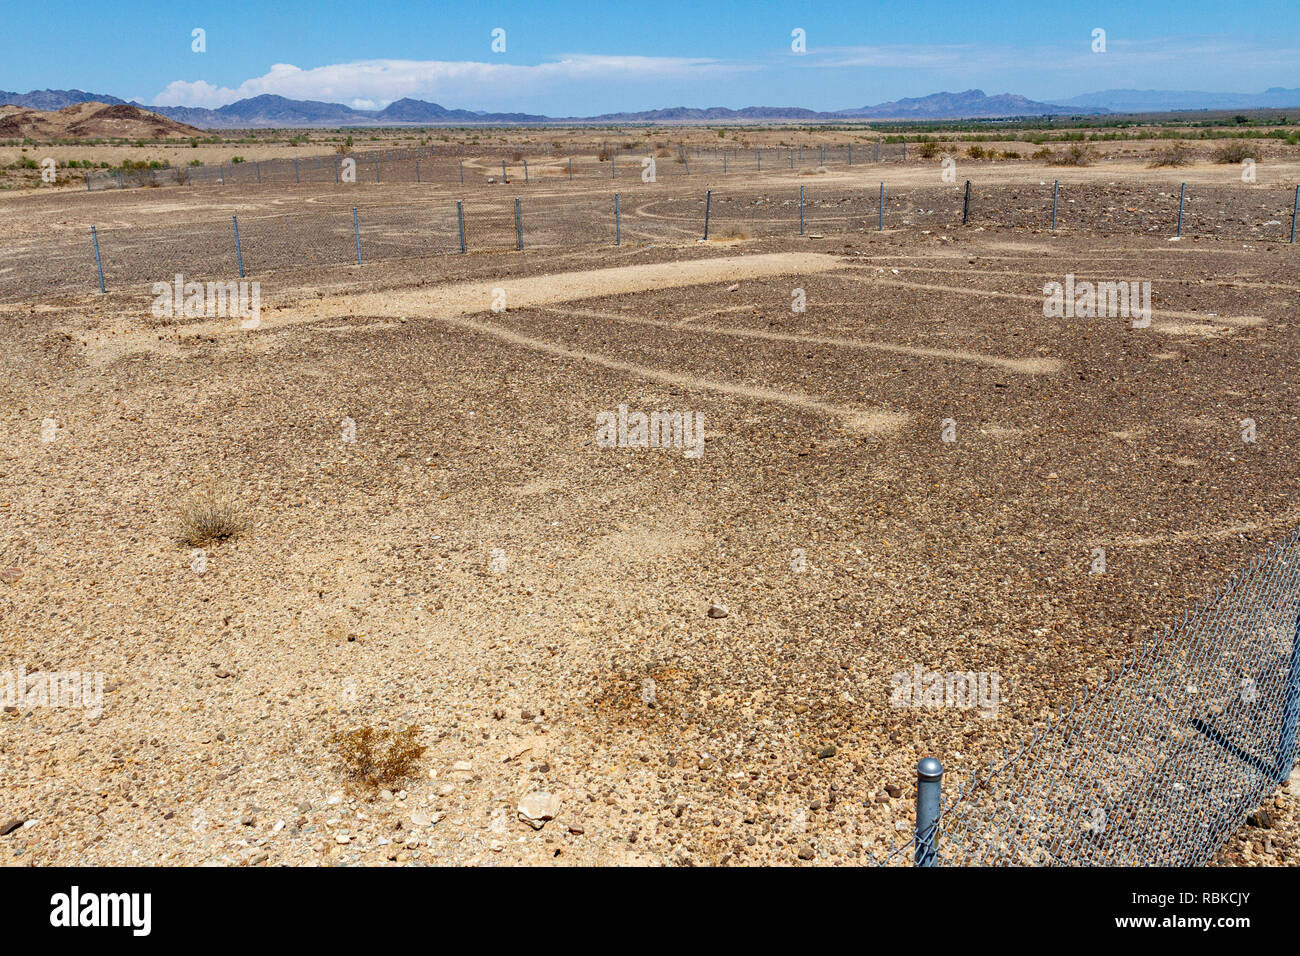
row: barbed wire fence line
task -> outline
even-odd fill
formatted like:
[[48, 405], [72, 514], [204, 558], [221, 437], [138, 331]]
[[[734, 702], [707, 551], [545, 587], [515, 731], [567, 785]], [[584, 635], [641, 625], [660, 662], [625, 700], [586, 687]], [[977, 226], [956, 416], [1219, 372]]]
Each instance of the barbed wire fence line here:
[[356, 183], [483, 183], [490, 177], [515, 181], [564, 181], [640, 177], [645, 159], [654, 159], [655, 176], [672, 180], [706, 172], [742, 173], [780, 170], [803, 170], [829, 166], [900, 162], [906, 158], [904, 144], [878, 143], [872, 148], [845, 146], [795, 147], [690, 147], [666, 144], [601, 145], [594, 151], [578, 150], [555, 143], [550, 147], [531, 145], [525, 153], [517, 146], [474, 146], [469, 149], [447, 146], [424, 146], [325, 154], [260, 161], [240, 160], [228, 163], [144, 168], [87, 170], [83, 175], [87, 190], [214, 185], [259, 185], [346, 182], [344, 160], [351, 160]]
[[[598, 248], [616, 245], [777, 237], [846, 238], [912, 231], [947, 240], [964, 228], [998, 228], [1094, 236], [1152, 235], [1294, 242], [1300, 191], [1222, 186], [1183, 191], [1152, 185], [1041, 187], [952, 183], [852, 189], [811, 177], [806, 185], [724, 185], [715, 177], [700, 177], [700, 190], [663, 189], [658, 181], [644, 182], [638, 166], [603, 190], [544, 190], [530, 195], [520, 179], [460, 191], [458, 181], [451, 188], [390, 198], [346, 191], [319, 197], [291, 212], [239, 214], [240, 244], [238, 251], [227, 211], [201, 211], [200, 218], [183, 224], [96, 227], [94, 236], [68, 230], [13, 240], [4, 249], [8, 270], [0, 272], [0, 300], [20, 300], [43, 294], [71, 293], [97, 288], [118, 289], [131, 283], [165, 281], [178, 272], [197, 279], [228, 277], [239, 271], [263, 275], [279, 269], [356, 265], [359, 241], [363, 263], [459, 254], [470, 253], [557, 248]], [[460, 176], [457, 168], [442, 168], [443, 177]], [[534, 163], [529, 182], [543, 181]], [[425, 162], [421, 177], [434, 170]]]
[[872, 863], [880, 865], [1159, 866], [1203, 866], [1294, 769], [1300, 709], [1300, 532], [1298, 528], [1126, 659], [1094, 690], [1078, 697], [1050, 725], [999, 764], [972, 773], [947, 804], [940, 806], [941, 764], [929, 757], [918, 766], [917, 823], [913, 838]]

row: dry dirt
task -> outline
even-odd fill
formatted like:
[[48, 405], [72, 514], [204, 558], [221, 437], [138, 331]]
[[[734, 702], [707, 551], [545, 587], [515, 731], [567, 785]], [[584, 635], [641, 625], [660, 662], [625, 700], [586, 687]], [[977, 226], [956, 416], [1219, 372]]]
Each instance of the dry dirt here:
[[[27, 823], [0, 839], [4, 864], [857, 864], [908, 836], [916, 760], [939, 755], [955, 778], [1022, 740], [1135, 645], [1300, 521], [1294, 312], [1300, 296], [1295, 247], [1272, 242], [991, 228], [699, 243], [691, 236], [628, 237], [618, 250], [573, 246], [275, 271], [256, 330], [231, 319], [153, 320], [147, 283], [0, 305], [4, 445], [0, 461], [0, 670], [103, 672], [103, 711], [19, 706], [0, 715], [0, 819]], [[427, 749], [415, 773], [381, 793], [346, 783], [330, 736], [362, 726], [419, 728]], [[149, 218], [148, 203], [179, 203], [182, 221], [231, 194], [6, 199], [6, 243], [61, 219]], [[1070, 275], [1153, 283], [1152, 327], [1137, 330], [1125, 319], [1044, 319], [1041, 287]], [[999, 673], [1003, 696], [994, 718], [969, 710], [890, 707], [891, 676], [914, 667]], [[621, 406], [702, 414], [704, 451], [599, 446], [597, 415]], [[196, 555], [176, 538], [178, 500], [207, 479], [225, 481], [248, 515], [247, 530]], [[1295, 865], [1300, 858], [1295, 793], [1285, 789], [1272, 801], [1273, 828], [1243, 827], [1218, 862]], [[517, 802], [535, 790], [555, 794], [559, 811], [539, 830], [517, 819]], [[1094, 548], [1106, 548], [1107, 573], [1089, 574]], [[1244, 418], [1257, 422], [1258, 440], [1241, 442]], [[1054, 173], [1027, 169], [1028, 188]]]

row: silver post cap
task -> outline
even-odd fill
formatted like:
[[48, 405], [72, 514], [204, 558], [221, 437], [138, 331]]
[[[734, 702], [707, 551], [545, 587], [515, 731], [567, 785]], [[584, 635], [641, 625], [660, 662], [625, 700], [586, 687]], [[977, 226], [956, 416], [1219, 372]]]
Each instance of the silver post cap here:
[[931, 757], [926, 757], [921, 760], [917, 766], [918, 781], [935, 781], [941, 779], [944, 771], [942, 765], [938, 759]]

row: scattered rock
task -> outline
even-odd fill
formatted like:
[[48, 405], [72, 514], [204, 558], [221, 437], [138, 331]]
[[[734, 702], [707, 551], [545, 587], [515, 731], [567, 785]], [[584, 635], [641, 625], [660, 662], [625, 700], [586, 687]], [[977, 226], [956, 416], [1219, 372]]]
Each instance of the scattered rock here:
[[536, 830], [540, 830], [547, 821], [554, 819], [559, 810], [560, 800], [556, 795], [543, 791], [533, 791], [523, 797], [517, 805], [518, 819], [526, 823]]
[[1270, 829], [1273, 825], [1273, 821], [1271, 816], [1267, 810], [1259, 809], [1250, 814], [1247, 821], [1250, 826], [1265, 829]]
[[707, 617], [715, 619], [721, 619], [729, 616], [729, 610], [725, 605], [715, 604], [711, 604], [707, 612]]
[[20, 818], [10, 818], [0, 825], [0, 836], [4, 836], [13, 832], [23, 826], [24, 821]]

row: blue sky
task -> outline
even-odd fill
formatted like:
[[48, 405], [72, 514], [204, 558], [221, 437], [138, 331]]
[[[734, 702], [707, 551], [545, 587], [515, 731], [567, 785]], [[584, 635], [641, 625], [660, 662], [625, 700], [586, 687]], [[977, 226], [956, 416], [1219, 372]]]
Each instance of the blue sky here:
[[[406, 95], [459, 108], [572, 115], [673, 106], [793, 105], [830, 110], [971, 87], [1049, 101], [1096, 90], [1122, 88], [1256, 92], [1271, 86], [1300, 87], [1300, 0], [1067, 3], [1056, 0], [1008, 0], [1002, 3], [898, 2], [779, 3], [726, 0], [582, 0], [478, 3], [273, 0], [258, 4], [143, 1], [121, 6], [72, 0], [55, 6], [9, 2], [0, 23], [0, 89], [78, 88], [158, 105], [217, 106], [263, 92], [376, 109]], [[206, 30], [206, 53], [191, 51], [193, 28]], [[1106, 52], [1092, 52], [1093, 28], [1106, 30]], [[492, 52], [491, 31], [505, 29], [505, 53]], [[806, 53], [793, 53], [791, 33], [805, 30]]]

